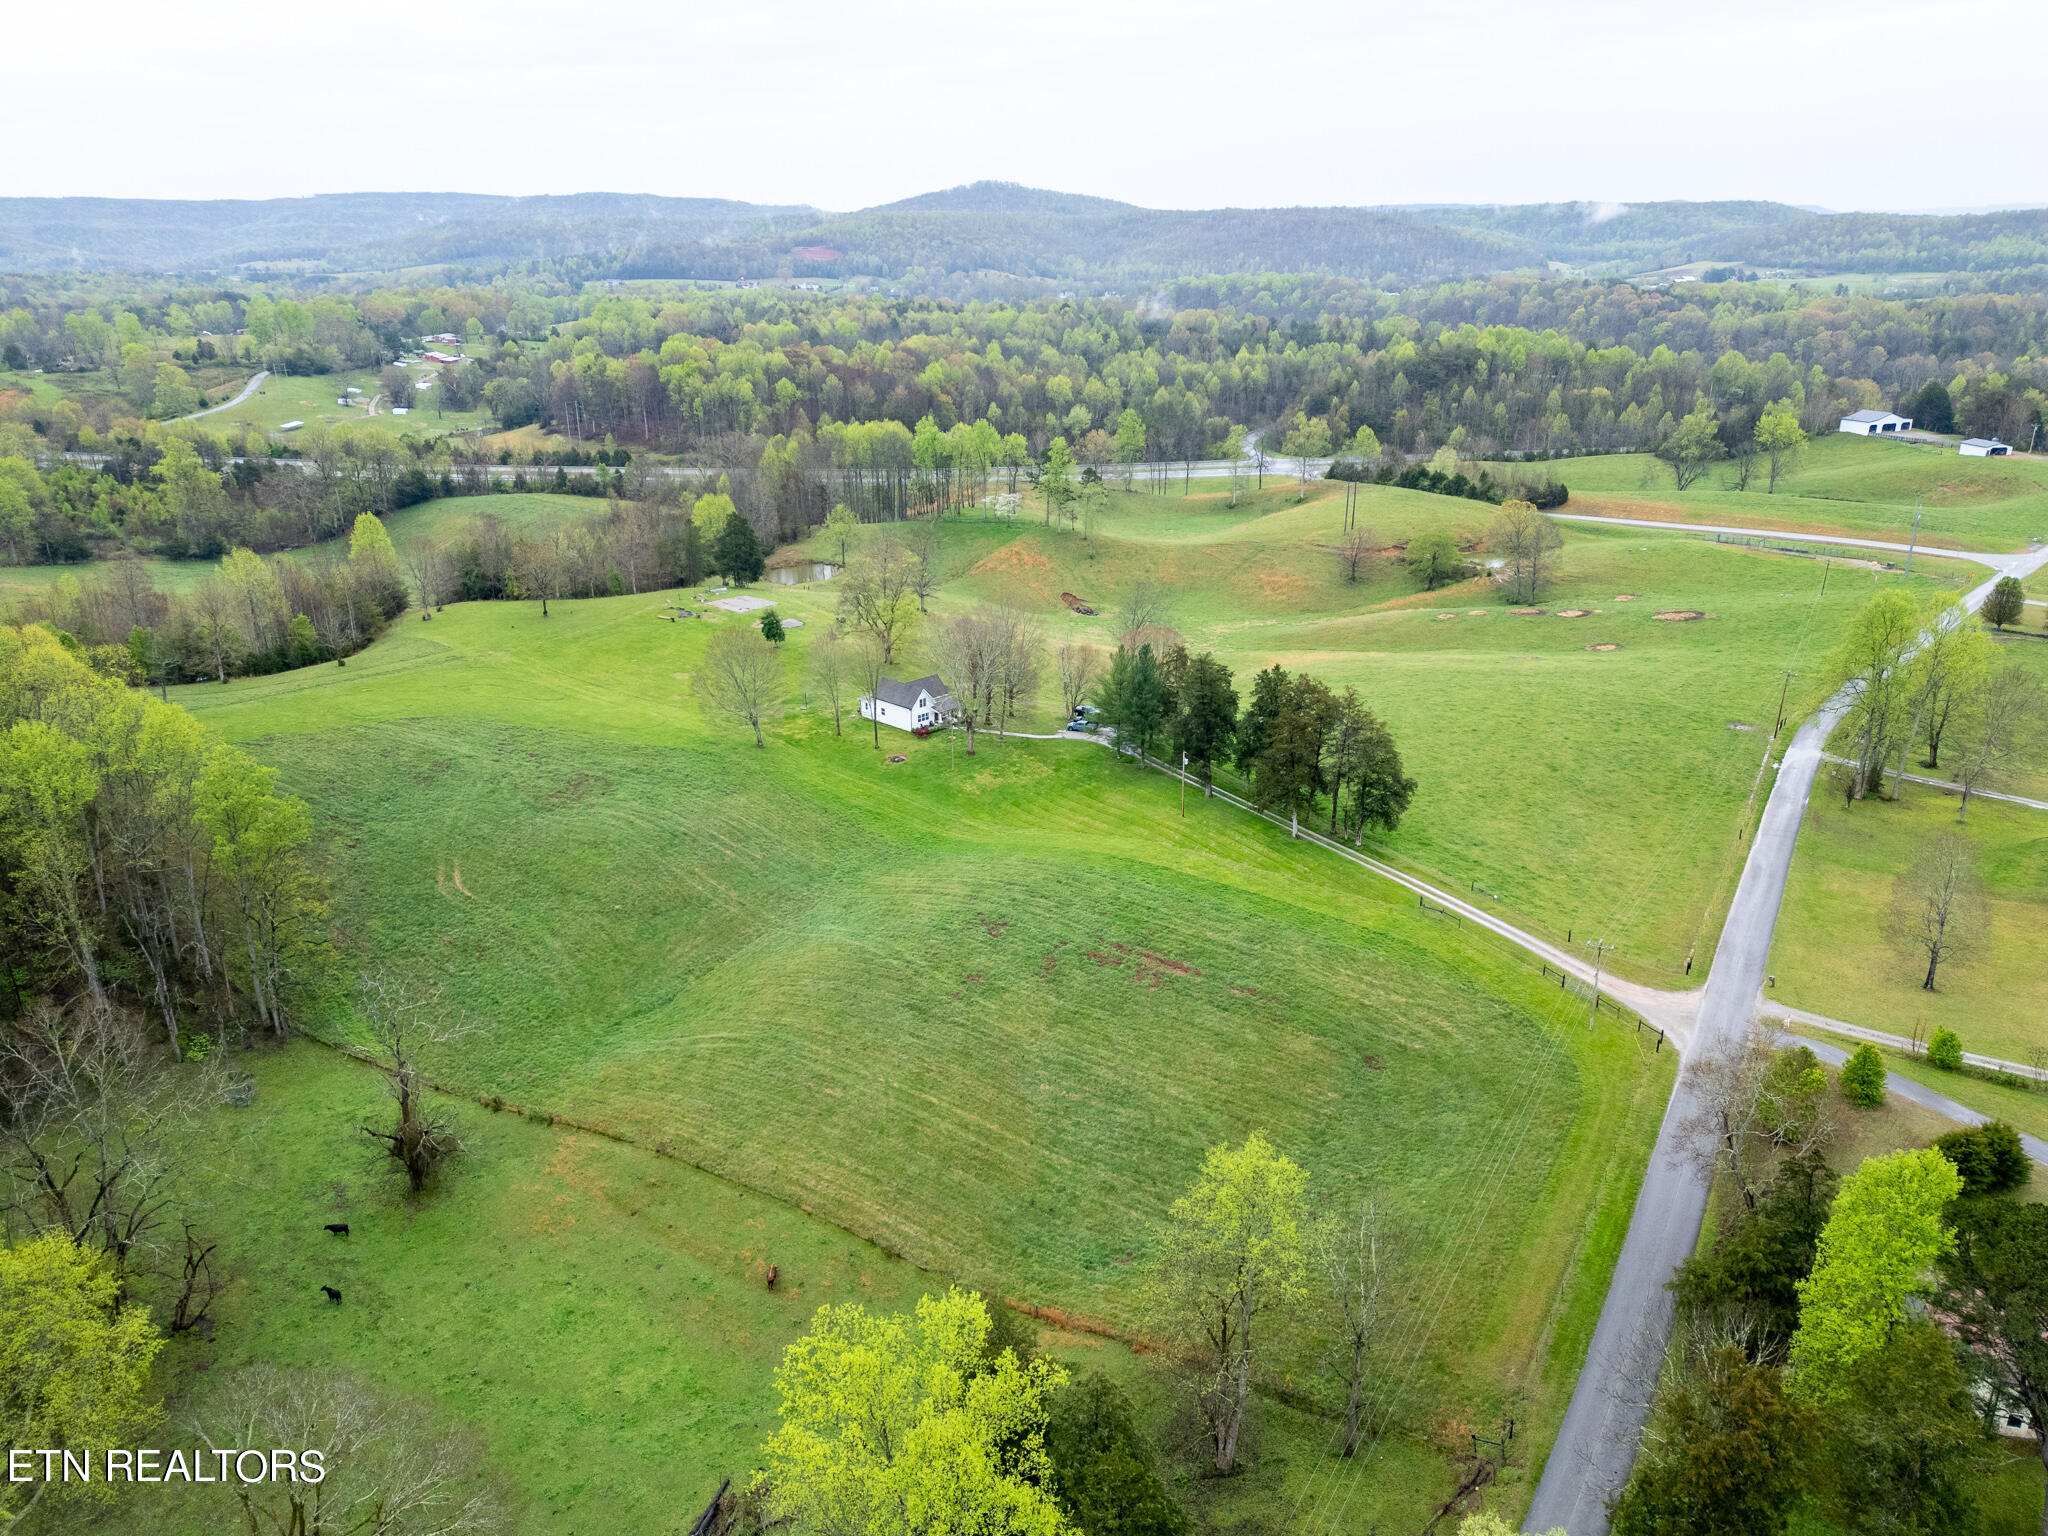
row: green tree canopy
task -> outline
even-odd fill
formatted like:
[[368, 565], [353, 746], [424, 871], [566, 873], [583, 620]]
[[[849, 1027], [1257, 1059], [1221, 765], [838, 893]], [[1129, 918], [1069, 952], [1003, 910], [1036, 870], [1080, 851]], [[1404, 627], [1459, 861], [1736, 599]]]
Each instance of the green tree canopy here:
[[1425, 590], [1433, 590], [1457, 578], [1464, 570], [1464, 561], [1451, 534], [1443, 528], [1431, 528], [1417, 535], [1409, 542], [1404, 558], [1410, 573], [1423, 583]]
[[[111, 1446], [134, 1446], [160, 1417], [160, 1406], [149, 1394], [151, 1365], [165, 1342], [142, 1306], [117, 1309], [118, 1285], [108, 1260], [59, 1231], [0, 1249], [0, 1413], [10, 1446], [99, 1451]], [[104, 1479], [89, 1484], [0, 1482], [0, 1517], [17, 1518], [53, 1489], [60, 1496], [106, 1496]]]
[[1848, 1371], [1860, 1359], [1885, 1343], [1904, 1314], [1905, 1301], [1928, 1285], [1934, 1261], [1952, 1245], [1953, 1237], [1943, 1218], [1944, 1208], [1961, 1191], [1962, 1181], [1953, 1164], [1938, 1151], [1923, 1148], [1867, 1159], [1842, 1185], [1818, 1242], [1813, 1271], [1800, 1286], [1800, 1320], [1789, 1357], [1795, 1389], [1804, 1400], [1825, 1405], [1845, 1392]]
[[749, 519], [741, 515], [733, 515], [725, 519], [713, 542], [711, 555], [713, 564], [732, 585], [744, 585], [760, 579], [765, 567], [765, 553]]
[[763, 1447], [768, 1464], [763, 1484], [771, 1508], [808, 1536], [954, 1536], [1059, 1536], [1068, 1529], [1051, 1491], [1052, 1469], [1044, 1443], [1049, 1396], [1066, 1380], [1064, 1371], [1041, 1360], [1022, 1365], [1009, 1350], [987, 1362], [983, 1351], [991, 1320], [979, 1296], [956, 1290], [920, 1299], [913, 1317], [873, 1314], [856, 1302], [820, 1307], [807, 1334], [787, 1349], [775, 1379], [782, 1422]]

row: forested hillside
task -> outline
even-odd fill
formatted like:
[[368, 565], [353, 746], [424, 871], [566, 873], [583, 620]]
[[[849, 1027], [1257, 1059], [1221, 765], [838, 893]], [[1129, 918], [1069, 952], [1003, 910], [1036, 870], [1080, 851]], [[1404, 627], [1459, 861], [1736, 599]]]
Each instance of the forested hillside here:
[[556, 197], [365, 193], [256, 201], [193, 202], [94, 198], [0, 199], [0, 272], [205, 272], [279, 268], [340, 274], [451, 265], [478, 276], [510, 270], [571, 280], [858, 278], [965, 294], [1011, 283], [1116, 286], [1215, 273], [1271, 271], [1339, 276], [1395, 287], [1556, 265], [1633, 273], [1704, 260], [1807, 273], [2024, 273], [2048, 264], [2048, 211], [1957, 217], [1811, 213], [1773, 202], [1568, 203], [1504, 206], [1152, 209], [1105, 199], [985, 182], [844, 214], [722, 200], [593, 193]]

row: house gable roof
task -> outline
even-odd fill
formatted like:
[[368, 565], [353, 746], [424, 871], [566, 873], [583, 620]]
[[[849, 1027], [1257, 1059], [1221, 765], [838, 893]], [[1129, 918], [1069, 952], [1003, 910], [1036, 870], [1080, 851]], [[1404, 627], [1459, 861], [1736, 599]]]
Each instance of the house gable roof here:
[[879, 680], [876, 692], [882, 703], [905, 709], [914, 708], [920, 692], [929, 692], [935, 704], [943, 705], [949, 695], [946, 686], [936, 673], [903, 683], [886, 677]]

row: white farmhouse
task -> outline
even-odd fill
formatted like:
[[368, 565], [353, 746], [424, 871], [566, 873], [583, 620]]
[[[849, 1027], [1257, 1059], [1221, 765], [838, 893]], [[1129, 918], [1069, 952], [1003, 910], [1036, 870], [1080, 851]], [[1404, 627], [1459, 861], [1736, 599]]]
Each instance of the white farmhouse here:
[[1838, 432], [1860, 435], [1876, 435], [1907, 431], [1912, 428], [1912, 420], [1891, 413], [1869, 409], [1860, 409], [1840, 419]]
[[2009, 456], [2011, 452], [2010, 446], [1995, 438], [1990, 439], [1972, 438], [1963, 440], [1959, 446], [1959, 453], [1963, 456], [1985, 457], [1994, 456]]
[[935, 674], [907, 682], [886, 678], [880, 679], [877, 694], [860, 696], [859, 711], [862, 719], [874, 719], [902, 730], [913, 731], [939, 726], [953, 713], [954, 702], [941, 678]]

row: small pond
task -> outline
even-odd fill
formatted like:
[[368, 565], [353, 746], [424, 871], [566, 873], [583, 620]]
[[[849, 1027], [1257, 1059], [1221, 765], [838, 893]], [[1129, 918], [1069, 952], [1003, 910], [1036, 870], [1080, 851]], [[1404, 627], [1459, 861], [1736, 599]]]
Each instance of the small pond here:
[[807, 582], [830, 580], [837, 572], [838, 566], [824, 562], [813, 562], [799, 565], [770, 568], [765, 573], [765, 579], [774, 584], [791, 585]]

